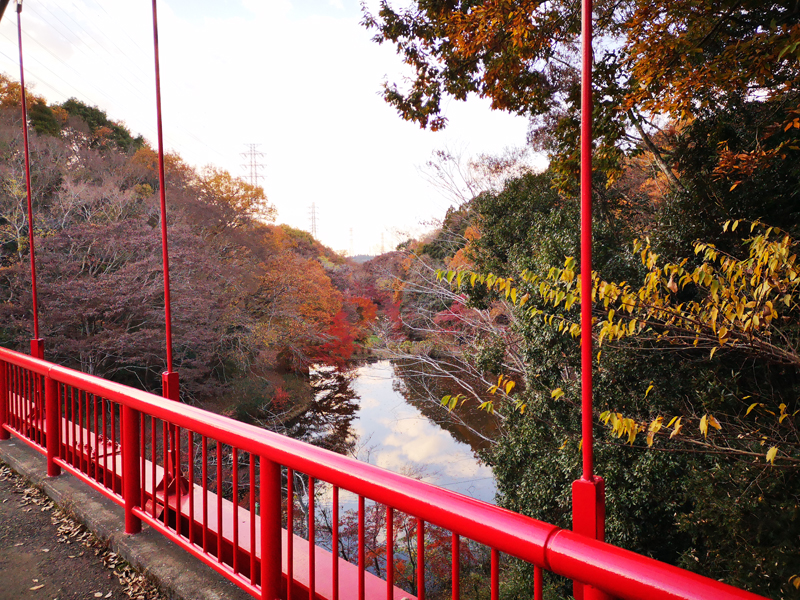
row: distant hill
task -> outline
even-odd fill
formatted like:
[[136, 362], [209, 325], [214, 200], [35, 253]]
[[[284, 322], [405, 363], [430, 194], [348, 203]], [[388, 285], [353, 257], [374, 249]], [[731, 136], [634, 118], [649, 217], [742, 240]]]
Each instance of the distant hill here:
[[367, 262], [371, 260], [376, 257], [373, 255], [365, 255], [361, 254], [355, 256], [349, 257], [349, 261], [350, 260], [358, 264], [362, 264]]

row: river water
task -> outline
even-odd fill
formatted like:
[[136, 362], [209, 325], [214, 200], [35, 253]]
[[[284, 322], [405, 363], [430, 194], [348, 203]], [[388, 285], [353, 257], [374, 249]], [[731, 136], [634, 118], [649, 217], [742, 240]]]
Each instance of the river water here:
[[[398, 473], [409, 475], [480, 500], [494, 502], [495, 487], [491, 469], [478, 460], [477, 451], [490, 445], [489, 438], [496, 429], [493, 419], [484, 413], [471, 412], [456, 420], [434, 399], [426, 397], [407, 368], [390, 361], [379, 361], [361, 365], [349, 371], [346, 377], [347, 389], [340, 384], [336, 390], [340, 400], [334, 405], [342, 407], [344, 397], [349, 396], [347, 415], [348, 452], [359, 459]], [[330, 384], [317, 393], [317, 405], [330, 399]], [[330, 381], [338, 373], [317, 369], [317, 376]], [[345, 435], [345, 429], [340, 426], [338, 435]]]

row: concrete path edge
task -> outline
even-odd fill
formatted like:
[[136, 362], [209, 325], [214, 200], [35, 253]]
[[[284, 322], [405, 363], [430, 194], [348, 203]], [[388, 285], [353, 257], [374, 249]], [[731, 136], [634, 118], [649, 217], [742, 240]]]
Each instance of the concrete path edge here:
[[124, 533], [124, 512], [122, 508], [72, 475], [64, 472], [59, 477], [48, 477], [46, 473], [46, 458], [13, 436], [10, 440], [0, 440], [0, 460], [41, 490], [61, 508], [85, 526], [136, 569], [154, 582], [166, 597], [176, 600], [244, 600], [252, 597], [211, 568], [145, 524], [140, 534], [130, 535]]

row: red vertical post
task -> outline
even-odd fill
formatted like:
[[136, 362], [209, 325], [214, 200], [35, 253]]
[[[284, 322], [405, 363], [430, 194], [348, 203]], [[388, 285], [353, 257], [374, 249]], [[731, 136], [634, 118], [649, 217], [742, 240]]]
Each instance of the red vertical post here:
[[167, 371], [161, 375], [165, 390], [164, 397], [177, 400], [179, 396], [178, 387], [178, 376], [173, 370], [171, 315], [171, 304], [168, 250], [164, 154], [161, 100], [160, 72], [157, 15], [157, 0], [152, 0], [155, 76], [158, 150], [158, 164], [162, 253], [164, 292], [164, 303]]
[[130, 534], [140, 533], [142, 526], [141, 519], [134, 515], [133, 508], [139, 506], [141, 499], [140, 445], [140, 412], [128, 406], [122, 406], [122, 478], [125, 519], [125, 533]]
[[[594, 539], [604, 540], [605, 501], [603, 479], [593, 475], [593, 393], [592, 370], [593, 366], [592, 317], [592, 121], [593, 102], [592, 97], [592, 0], [582, 0], [582, 82], [581, 105], [581, 171], [580, 175], [581, 201], [581, 296], [581, 396], [582, 418], [582, 477], [573, 483], [573, 531]], [[573, 587], [575, 600], [599, 600], [609, 596], [575, 580]]]
[[24, 157], [26, 185], [30, 263], [34, 336], [31, 342], [31, 355], [37, 358], [43, 358], [43, 342], [39, 334], [38, 308], [34, 240], [34, 230], [32, 208], [32, 200], [30, 166], [26, 89], [24, 75], [21, 23], [22, 2], [18, 0], [17, 5], [18, 37], [20, 70], [20, 84]]
[[452, 532], [451, 543], [451, 559], [452, 563], [451, 568], [451, 576], [452, 600], [460, 600], [460, 538], [458, 534]]
[[339, 540], [338, 536], [339, 522], [339, 488], [333, 485], [332, 510], [332, 540], [331, 544], [332, 552], [332, 600], [339, 600]]
[[419, 600], [425, 600], [425, 562], [424, 523], [421, 518], [417, 518], [417, 596]]
[[357, 600], [364, 600], [365, 596], [365, 574], [366, 568], [365, 537], [365, 501], [364, 496], [359, 495], [358, 504], [358, 593]]
[[8, 400], [9, 400], [7, 372], [7, 363], [3, 362], [0, 362], [0, 440], [6, 440], [10, 438], [10, 433], [4, 428], [8, 421]]
[[45, 415], [47, 462], [47, 475], [51, 477], [60, 475], [61, 469], [55, 462], [55, 458], [59, 457], [60, 445], [61, 422], [60, 413], [60, 402], [58, 384], [55, 380], [48, 376], [45, 379]]
[[543, 600], [543, 572], [541, 568], [542, 567], [534, 566], [534, 600]]
[[387, 600], [393, 600], [394, 596], [394, 553], [393, 549], [394, 541], [394, 528], [393, 511], [392, 507], [387, 506], [386, 511], [386, 566], [387, 588]]
[[490, 557], [490, 596], [491, 600], [499, 600], [499, 552], [494, 548], [492, 547]]
[[[261, 596], [261, 600], [278, 600], [281, 587], [281, 474], [280, 465], [261, 456], [260, 461], [260, 522]], [[293, 584], [289, 580], [288, 585]]]

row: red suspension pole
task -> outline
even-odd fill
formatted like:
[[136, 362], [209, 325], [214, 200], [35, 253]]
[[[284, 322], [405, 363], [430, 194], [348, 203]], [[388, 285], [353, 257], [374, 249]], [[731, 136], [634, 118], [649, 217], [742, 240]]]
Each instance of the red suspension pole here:
[[19, 51], [22, 123], [26, 182], [28, 225], [30, 256], [30, 268], [31, 276], [34, 335], [31, 341], [31, 355], [37, 358], [43, 358], [43, 341], [40, 337], [38, 314], [38, 298], [37, 294], [33, 220], [29, 146], [26, 91], [24, 76], [23, 55], [21, 22], [22, 0], [17, 0], [17, 15]]
[[592, 0], [583, 0], [582, 47], [581, 154], [580, 192], [581, 210], [581, 380], [582, 432], [582, 455], [583, 460], [582, 479], [591, 481], [593, 477], [593, 416], [592, 355], [593, 351], [592, 338], [592, 308], [591, 297], [592, 275], [592, 198], [591, 194], [592, 168]]
[[[581, 229], [581, 385], [582, 441], [582, 477], [573, 483], [573, 530], [592, 539], [604, 540], [605, 503], [604, 480], [593, 475], [593, 394], [592, 369], [593, 365], [592, 318], [592, 122], [593, 103], [592, 98], [592, 0], [582, 0], [582, 82], [581, 105], [581, 171], [580, 175]], [[600, 600], [609, 597], [597, 589], [575, 582], [573, 588], [575, 600]]]
[[175, 400], [179, 400], [179, 384], [178, 373], [173, 370], [170, 286], [168, 249], [164, 157], [161, 100], [160, 71], [157, 16], [157, 0], [152, 1], [154, 48], [156, 93], [159, 183], [163, 270], [164, 288], [167, 371], [162, 376], [163, 396]]

